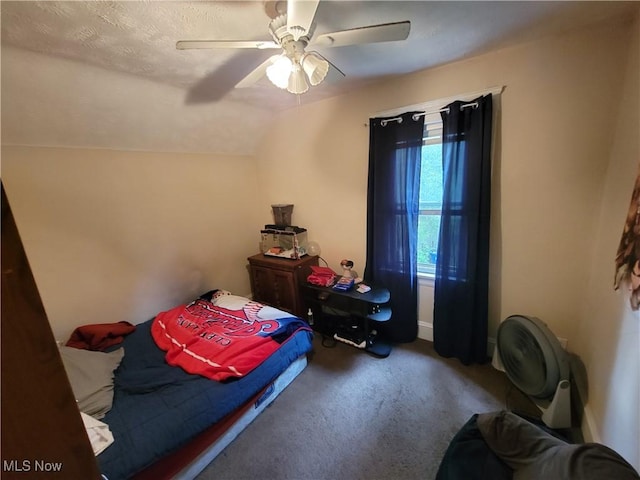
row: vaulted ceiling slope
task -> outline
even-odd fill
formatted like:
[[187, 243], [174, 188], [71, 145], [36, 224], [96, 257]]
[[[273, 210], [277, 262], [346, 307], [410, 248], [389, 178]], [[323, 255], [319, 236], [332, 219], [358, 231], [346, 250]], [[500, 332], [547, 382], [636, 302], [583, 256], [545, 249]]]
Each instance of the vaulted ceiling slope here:
[[362, 26], [410, 20], [412, 29], [406, 41], [316, 49], [347, 75], [341, 81], [323, 83], [298, 97], [275, 87], [265, 79], [247, 89], [233, 89], [234, 85], [272, 53], [259, 50], [176, 50], [176, 41], [196, 39], [219, 40], [271, 40], [267, 28], [275, 2], [257, 0], [251, 1], [138, 2], [134, 1], [1, 2], [2, 40], [2, 144], [81, 147], [174, 152], [202, 152], [245, 155], [253, 154], [274, 112], [351, 91], [363, 85], [393, 75], [406, 74], [577, 27], [588, 25], [630, 12], [634, 2], [503, 2], [347, 1], [321, 0], [316, 15], [316, 34], [344, 30]]

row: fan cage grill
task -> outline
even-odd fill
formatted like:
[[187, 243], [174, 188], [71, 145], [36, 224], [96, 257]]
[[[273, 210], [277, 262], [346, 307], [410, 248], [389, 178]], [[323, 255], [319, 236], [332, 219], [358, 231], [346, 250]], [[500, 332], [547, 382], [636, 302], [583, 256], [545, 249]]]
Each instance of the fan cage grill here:
[[526, 394], [536, 398], [545, 399], [554, 395], [558, 382], [569, 375], [563, 368], [563, 359], [559, 357], [565, 354], [557, 339], [543, 323], [534, 317], [512, 316], [502, 322], [498, 330], [497, 345], [501, 359], [508, 377], [514, 385]]

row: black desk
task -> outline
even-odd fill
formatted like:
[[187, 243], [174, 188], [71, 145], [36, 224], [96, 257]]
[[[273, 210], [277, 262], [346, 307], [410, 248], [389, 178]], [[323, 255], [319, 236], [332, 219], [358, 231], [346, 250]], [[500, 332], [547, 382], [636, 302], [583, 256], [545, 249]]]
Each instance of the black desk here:
[[[331, 287], [324, 287], [308, 284], [302, 285], [302, 293], [306, 303], [312, 310], [315, 323], [314, 327], [323, 333], [333, 335], [335, 339], [353, 345], [381, 358], [389, 355], [391, 351], [391, 345], [380, 339], [375, 332], [375, 322], [387, 322], [391, 317], [391, 308], [387, 305], [390, 299], [390, 294], [387, 288], [376, 286], [368, 282], [362, 282], [373, 288], [368, 292], [360, 293], [356, 290], [357, 285], [348, 291], [341, 291], [335, 290]], [[328, 311], [338, 311], [338, 315], [333, 317], [334, 322], [326, 321], [331, 315]]]

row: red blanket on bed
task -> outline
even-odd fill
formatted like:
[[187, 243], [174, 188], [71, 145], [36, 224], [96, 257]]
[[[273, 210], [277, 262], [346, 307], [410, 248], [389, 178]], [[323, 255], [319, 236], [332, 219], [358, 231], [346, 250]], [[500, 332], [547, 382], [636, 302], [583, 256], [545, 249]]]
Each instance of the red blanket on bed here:
[[122, 322], [85, 325], [75, 328], [65, 346], [83, 349], [98, 351], [104, 351], [111, 346], [116, 345], [122, 342], [125, 336], [136, 330], [135, 326], [125, 321], [120, 321]]
[[187, 305], [182, 305], [157, 315], [152, 325], [151, 331], [156, 344], [166, 352], [166, 362], [173, 366], [179, 366], [189, 373], [202, 375], [213, 380], [222, 380], [232, 377], [243, 377], [261, 363], [294, 333], [301, 329], [311, 330], [303, 320], [286, 313], [240, 297], [224, 296], [222, 300], [223, 307], [203, 299], [198, 299]]

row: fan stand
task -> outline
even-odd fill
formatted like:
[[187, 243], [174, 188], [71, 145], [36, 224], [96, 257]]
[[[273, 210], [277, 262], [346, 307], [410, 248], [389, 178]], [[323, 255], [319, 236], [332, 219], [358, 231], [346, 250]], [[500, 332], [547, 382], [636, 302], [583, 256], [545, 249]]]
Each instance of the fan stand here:
[[[527, 396], [542, 412], [541, 418], [544, 424], [549, 427], [555, 429], [571, 428], [571, 412], [570, 389], [570, 381], [565, 379], [560, 381], [557, 386], [555, 392], [551, 401], [539, 399], [528, 395]], [[502, 362], [500, 354], [496, 345], [492, 361], [492, 366], [496, 369], [505, 372], [504, 366]]]
[[570, 391], [570, 384], [569, 380], [561, 380], [558, 384], [554, 395], [551, 402], [532, 398], [534, 402], [542, 412], [542, 421], [549, 427], [555, 429], [571, 428], [571, 414]]

